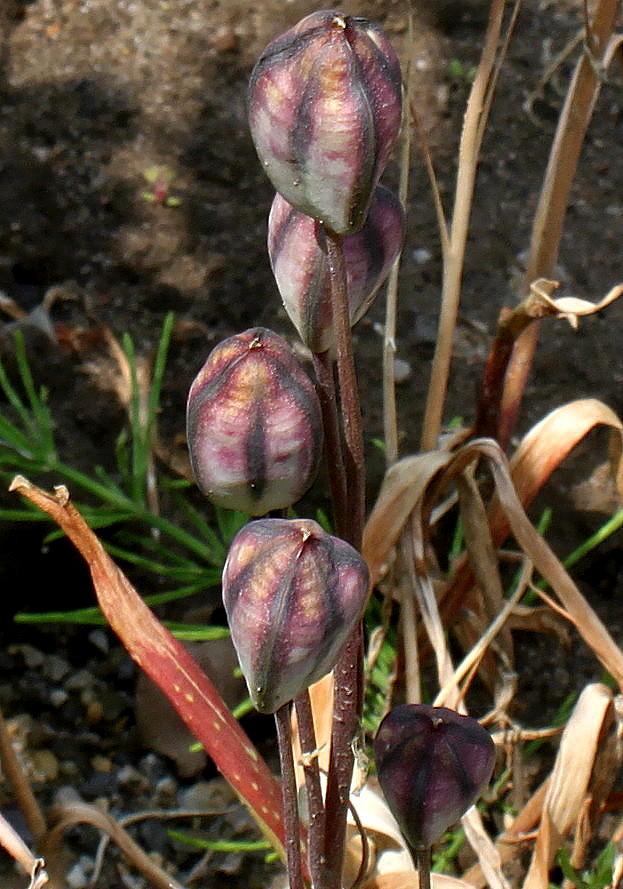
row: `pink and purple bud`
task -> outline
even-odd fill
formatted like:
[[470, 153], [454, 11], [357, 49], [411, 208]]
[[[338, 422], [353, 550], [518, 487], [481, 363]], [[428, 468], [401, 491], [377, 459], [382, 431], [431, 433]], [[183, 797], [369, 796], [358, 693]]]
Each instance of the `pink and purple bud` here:
[[459, 820], [483, 792], [491, 777], [495, 760], [495, 747], [490, 735], [477, 720], [446, 708], [423, 705], [400, 705], [391, 710], [379, 727], [374, 743], [378, 779], [389, 806], [411, 848], [420, 851], [428, 848], [440, 838], [446, 829]]
[[249, 123], [257, 152], [274, 187], [294, 207], [340, 235], [356, 231], [364, 224], [372, 194], [385, 167], [400, 130], [402, 111], [401, 71], [398, 59], [383, 29], [363, 18], [347, 16], [333, 10], [314, 12], [268, 45], [251, 74], [249, 97]]
[[187, 438], [192, 469], [199, 488], [213, 503], [253, 515], [262, 515], [271, 510], [289, 507], [301, 498], [314, 480], [322, 452], [322, 422], [320, 408], [314, 385], [299, 365], [291, 348], [281, 337], [264, 328], [254, 328], [225, 340], [214, 349], [191, 386], [187, 408]]
[[[320, 353], [330, 348], [335, 340], [331, 304], [331, 286], [327, 256], [325, 230], [319, 222], [295, 209], [278, 193], [272, 204], [268, 225], [268, 250], [272, 268], [285, 308], [303, 341], [313, 352]], [[382, 186], [376, 186], [364, 226], [357, 232], [343, 237], [343, 244], [351, 325], [355, 324], [368, 310], [378, 289], [386, 278], [403, 245], [404, 237], [404, 214], [402, 206], [392, 192]]]
[[237, 535], [232, 542], [223, 572], [223, 600], [234, 646], [254, 704], [261, 713], [273, 713], [331, 670], [362, 614], [366, 603], [369, 579], [367, 566], [357, 551], [347, 543], [327, 533], [315, 521], [304, 519], [269, 519], [250, 522]]

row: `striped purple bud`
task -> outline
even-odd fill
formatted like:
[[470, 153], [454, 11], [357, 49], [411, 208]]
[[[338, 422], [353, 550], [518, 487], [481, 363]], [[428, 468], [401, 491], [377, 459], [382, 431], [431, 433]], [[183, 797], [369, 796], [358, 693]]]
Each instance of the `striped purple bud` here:
[[225, 340], [214, 349], [191, 386], [187, 408], [187, 438], [192, 468], [198, 485], [205, 495], [218, 505], [243, 511], [249, 515], [261, 515], [273, 509], [289, 507], [303, 495], [314, 479], [322, 451], [322, 419], [314, 385], [299, 365], [290, 346], [279, 336], [265, 328], [255, 328]]
[[347, 543], [327, 533], [313, 520], [260, 519], [247, 524], [232, 541], [223, 572], [223, 598], [233, 642], [254, 704], [261, 713], [273, 713], [331, 670], [361, 616], [366, 603], [368, 587], [368, 568], [359, 553]]
[[495, 747], [490, 735], [477, 720], [446, 708], [423, 705], [403, 705], [393, 708], [381, 723], [374, 742], [375, 757], [379, 782], [389, 806], [410, 846], [417, 850], [427, 849], [468, 810], [485, 789], [491, 777], [495, 760]]
[[346, 16], [336, 11], [329, 10], [312, 13], [271, 43], [262, 54], [251, 75], [249, 98], [249, 119], [252, 136], [259, 156], [276, 190], [297, 209], [340, 234], [357, 231], [364, 223], [373, 191], [386, 165], [399, 133], [402, 113], [401, 71], [398, 59], [385, 33], [379, 26], [359, 17]]
[[[334, 334], [331, 303], [331, 288], [326, 249], [326, 234], [321, 224], [293, 207], [278, 193], [272, 204], [268, 226], [268, 250], [273, 271], [285, 308], [303, 341], [313, 352], [322, 353], [334, 344]], [[378, 289], [386, 278], [403, 245], [404, 235], [404, 213], [401, 204], [392, 192], [382, 186], [376, 187], [367, 217], [361, 231], [343, 237], [343, 244], [347, 278], [347, 290], [351, 325], [355, 324], [368, 310]]]

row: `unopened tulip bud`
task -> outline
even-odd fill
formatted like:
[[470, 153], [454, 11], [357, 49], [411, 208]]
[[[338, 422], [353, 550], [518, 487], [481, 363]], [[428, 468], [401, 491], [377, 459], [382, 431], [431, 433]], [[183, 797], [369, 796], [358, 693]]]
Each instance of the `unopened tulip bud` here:
[[319, 403], [312, 382], [299, 365], [290, 346], [279, 336], [263, 328], [255, 328], [223, 341], [213, 350], [192, 385], [189, 393], [187, 412], [187, 438], [192, 468], [199, 487], [215, 504], [259, 516], [271, 510], [292, 506], [306, 491], [315, 477], [322, 450], [322, 423]]
[[329, 10], [312, 13], [270, 44], [262, 54], [251, 75], [249, 99], [249, 118], [252, 136], [259, 156], [276, 190], [293, 206], [340, 234], [357, 231], [364, 223], [373, 191], [386, 164], [399, 133], [402, 110], [400, 65], [385, 32], [377, 24]]
[[327, 533], [313, 520], [262, 519], [248, 523], [237, 535], [231, 545], [223, 573], [223, 600], [234, 646], [254, 704], [261, 713], [273, 713], [331, 670], [362, 614], [366, 602], [368, 586], [368, 568], [359, 553], [347, 543]]
[[490, 735], [476, 720], [446, 708], [423, 705], [401, 705], [393, 709], [381, 723], [374, 742], [375, 757], [379, 781], [388, 804], [410, 846], [417, 851], [427, 849], [468, 810], [481, 794], [490, 780], [495, 760], [495, 747]]
[[[272, 204], [268, 226], [268, 250], [272, 268], [285, 308], [303, 341], [313, 352], [320, 353], [330, 348], [335, 339], [331, 299], [331, 285], [326, 248], [326, 235], [321, 224], [293, 207], [278, 193]], [[386, 278], [403, 245], [404, 237], [404, 213], [401, 204], [392, 192], [382, 186], [377, 186], [363, 228], [356, 233], [344, 236], [343, 242], [350, 321], [353, 326], [368, 310], [378, 289]]]

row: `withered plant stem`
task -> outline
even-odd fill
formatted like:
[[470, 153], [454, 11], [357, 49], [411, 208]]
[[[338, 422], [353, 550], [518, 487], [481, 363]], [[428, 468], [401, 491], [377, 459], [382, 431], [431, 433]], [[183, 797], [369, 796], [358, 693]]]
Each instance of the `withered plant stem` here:
[[459, 162], [451, 227], [443, 258], [443, 277], [440, 318], [432, 370], [427, 396], [421, 441], [421, 450], [430, 451], [437, 448], [452, 356], [454, 334], [457, 322], [464, 262], [480, 149], [501, 59], [508, 41], [503, 44], [501, 55], [497, 55], [504, 15], [505, 0], [491, 0], [488, 24], [481, 56], [468, 101], [459, 151]]
[[286, 704], [276, 711], [275, 716], [282, 781], [283, 810], [285, 831], [285, 842], [289, 887], [293, 889], [304, 889], [302, 872], [301, 839], [295, 770], [292, 748], [292, 737], [290, 715], [290, 704]]
[[[325, 228], [328, 265], [330, 273], [333, 322], [336, 339], [339, 406], [341, 413], [343, 436], [343, 453], [348, 501], [341, 525], [341, 535], [357, 549], [361, 551], [365, 513], [365, 465], [360, 403], [354, 361], [346, 285], [346, 274], [342, 236]], [[335, 693], [329, 773], [326, 792], [324, 841], [327, 885], [328, 889], [340, 889], [344, 854], [347, 811], [354, 760], [352, 745], [361, 715], [363, 672], [362, 629], [360, 625], [348, 642], [335, 668]]]
[[[587, 22], [587, 34], [584, 51], [576, 66], [560, 116], [550, 154], [532, 230], [530, 253], [525, 278], [524, 291], [528, 292], [531, 283], [538, 277], [551, 277], [558, 257], [562, 232], [571, 186], [575, 176], [581, 150], [602, 83], [601, 70], [608, 64], [608, 49], [616, 23], [619, 0], [599, 0], [591, 23]], [[538, 340], [540, 322], [534, 322], [518, 337], [507, 365], [501, 406], [498, 439], [503, 448], [508, 444], [517, 419]]]
[[338, 413], [337, 398], [334, 373], [335, 363], [329, 351], [312, 354], [316, 380], [316, 388], [321, 408], [324, 430], [327, 473], [333, 510], [333, 521], [337, 535], [343, 537], [346, 529], [342, 526], [347, 523], [348, 507], [345, 469], [342, 451], [341, 430]]
[[305, 781], [309, 814], [308, 845], [309, 867], [313, 889], [326, 889], [326, 873], [324, 853], [324, 836], [325, 814], [316, 746], [317, 745], [309, 690], [305, 691], [295, 699], [295, 705]]

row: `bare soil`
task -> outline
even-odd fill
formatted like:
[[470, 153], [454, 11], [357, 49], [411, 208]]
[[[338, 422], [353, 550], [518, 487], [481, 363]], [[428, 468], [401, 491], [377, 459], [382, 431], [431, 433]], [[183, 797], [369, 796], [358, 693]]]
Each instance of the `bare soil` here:
[[[166, 312], [173, 311], [186, 332], [174, 342], [162, 401], [161, 434], [172, 447], [183, 433], [186, 391], [210, 348], [224, 337], [254, 325], [268, 325], [294, 342], [295, 336], [281, 307], [265, 251], [266, 219], [272, 194], [255, 155], [246, 124], [246, 83], [256, 56], [271, 38], [322, 3], [313, 0], [28, 0], [4, 0], [0, 9], [0, 290], [29, 313], [53, 292], [53, 340], [29, 323], [25, 326], [34, 373], [48, 386], [62, 453], [82, 469], [113, 465], [113, 447], [126, 416], [105, 370], [93, 371], [99, 331], [131, 332], [140, 356], [152, 353]], [[520, 273], [549, 147], [574, 55], [547, 77], [548, 67], [582, 28], [581, 4], [572, 0], [526, 0], [501, 78], [481, 162], [464, 278], [464, 294], [445, 418], [474, 419], [475, 389], [501, 308], [516, 301], [513, 282]], [[475, 0], [423, 0], [417, 6], [412, 44], [405, 0], [348, 0], [341, 9], [383, 22], [404, 61], [410, 56], [414, 100], [429, 138], [445, 206], [450, 211], [461, 121], [486, 22], [486, 4]], [[616, 71], [604, 84], [572, 194], [557, 275], [566, 293], [596, 300], [623, 278], [623, 91]], [[414, 151], [408, 206], [408, 238], [401, 271], [401, 296], [397, 347], [405, 377], [399, 389], [402, 453], [416, 450], [440, 303], [441, 253], [429, 186], [420, 155]], [[622, 305], [615, 305], [572, 330], [563, 322], [546, 323], [520, 423], [522, 432], [552, 408], [574, 398], [593, 395], [623, 413]], [[90, 602], [89, 580], [62, 543], [41, 551], [42, 529], [0, 528], [0, 548], [6, 645], [26, 637], [9, 623], [12, 610], [48, 608], [60, 572], [74, 577], [66, 606]], [[382, 458], [371, 439], [381, 437], [380, 378], [382, 307], [379, 302], [356, 329], [355, 340], [369, 452], [371, 496], [381, 478]], [[572, 509], [569, 489], [599, 461], [591, 438], [571, 472], [555, 478], [546, 501], [556, 506], [552, 536], [563, 556], [602, 519]], [[583, 571], [599, 609], [621, 630], [615, 601], [621, 586], [621, 542], [610, 543]], [[564, 690], [574, 665], [549, 663], [549, 646], [539, 644], [532, 651], [545, 667], [526, 694], [537, 708], [551, 676]], [[70, 638], [50, 633], [27, 638], [48, 652], [60, 649], [75, 666], [86, 651]], [[131, 721], [132, 670], [117, 692], [129, 696], [121, 709]], [[21, 714], [25, 699], [12, 693], [3, 699], [10, 715]], [[0, 331], [0, 351], [11, 364], [9, 327]], [[13, 652], [4, 666], [8, 672], [23, 670], [23, 655]], [[97, 667], [114, 686], [115, 665]], [[398, 180], [395, 163], [385, 178], [390, 187]]]

